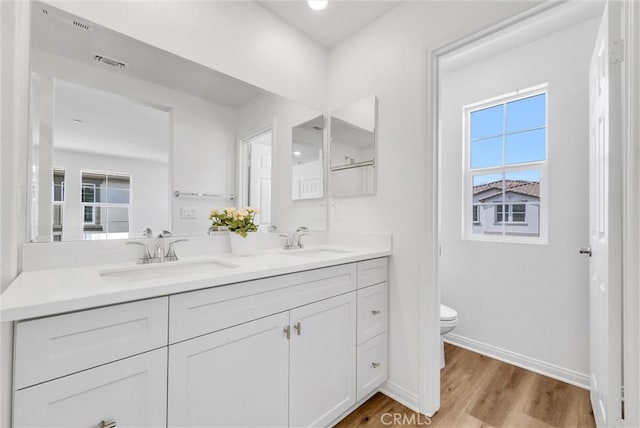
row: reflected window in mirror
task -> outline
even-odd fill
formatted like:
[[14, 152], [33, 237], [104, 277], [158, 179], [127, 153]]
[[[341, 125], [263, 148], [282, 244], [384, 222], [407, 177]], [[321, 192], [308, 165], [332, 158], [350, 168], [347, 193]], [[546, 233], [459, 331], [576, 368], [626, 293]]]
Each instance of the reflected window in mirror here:
[[242, 193], [241, 206], [247, 205], [258, 209], [260, 211], [256, 215], [254, 221], [258, 226], [264, 227], [271, 225], [271, 201], [272, 157], [273, 131], [269, 129], [252, 136], [243, 140], [242, 144], [243, 148], [243, 160], [242, 164], [243, 174], [244, 188]]
[[83, 224], [83, 240], [110, 239], [125, 239], [129, 237], [130, 227], [130, 222], [129, 218], [130, 212], [131, 174], [124, 173], [92, 172], [83, 171], [81, 183], [82, 218]]
[[52, 195], [53, 193], [52, 206], [52, 241], [62, 241], [63, 225], [64, 200], [65, 198], [65, 173], [64, 168], [57, 167], [53, 167], [53, 188]]
[[323, 165], [324, 125], [324, 116], [322, 115], [292, 128], [292, 155], [291, 159], [292, 167], [292, 200], [298, 200], [315, 199], [324, 197], [323, 184]]

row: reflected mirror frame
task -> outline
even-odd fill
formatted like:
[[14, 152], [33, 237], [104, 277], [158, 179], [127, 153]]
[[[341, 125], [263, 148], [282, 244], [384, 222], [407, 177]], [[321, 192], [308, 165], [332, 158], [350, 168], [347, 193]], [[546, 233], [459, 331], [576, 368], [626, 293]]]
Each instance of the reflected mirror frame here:
[[[376, 193], [377, 183], [376, 162], [378, 146], [378, 99], [376, 95], [371, 95], [342, 107], [335, 109], [330, 112], [327, 162], [329, 173], [329, 197], [342, 198], [342, 197], [365, 196], [373, 195]], [[335, 116], [337, 112], [339, 114], [346, 110], [352, 109], [356, 105], [367, 102], [371, 103], [373, 107], [373, 113], [368, 117], [373, 119], [373, 146], [371, 159], [364, 160], [358, 162], [354, 161], [350, 164], [332, 166], [332, 150], [334, 149], [333, 138], [333, 130], [334, 122], [338, 120], [345, 122]], [[370, 190], [349, 192], [342, 194], [337, 191], [337, 181], [341, 171], [346, 171], [351, 169], [361, 171], [363, 175], [369, 172], [371, 177]], [[360, 128], [356, 125], [353, 126]]]

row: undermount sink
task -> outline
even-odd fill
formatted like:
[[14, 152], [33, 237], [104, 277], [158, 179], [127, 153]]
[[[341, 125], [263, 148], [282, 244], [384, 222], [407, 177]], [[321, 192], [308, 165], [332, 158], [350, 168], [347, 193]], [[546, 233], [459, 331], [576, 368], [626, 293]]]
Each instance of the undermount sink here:
[[342, 255], [352, 252], [350, 251], [341, 249], [325, 248], [311, 248], [307, 249], [303, 248], [304, 249], [286, 250], [281, 252], [282, 254], [299, 257], [320, 257]]
[[114, 282], [132, 282], [158, 279], [176, 276], [187, 275], [213, 273], [223, 270], [236, 268], [238, 266], [216, 260], [199, 260], [197, 261], [171, 262], [167, 262], [159, 264], [137, 265], [135, 267], [121, 268], [106, 270], [100, 272], [100, 276], [105, 279]]

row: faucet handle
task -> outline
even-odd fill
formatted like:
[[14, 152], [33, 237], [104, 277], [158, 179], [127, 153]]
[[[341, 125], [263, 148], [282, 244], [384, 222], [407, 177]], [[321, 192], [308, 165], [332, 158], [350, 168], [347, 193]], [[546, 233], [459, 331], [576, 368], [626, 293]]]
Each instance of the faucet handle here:
[[296, 232], [309, 232], [309, 228], [305, 226], [299, 226], [296, 230]]
[[171, 232], [167, 230], [163, 230], [158, 236], [158, 238], [168, 238], [172, 236], [172, 234]]
[[170, 242], [169, 245], [167, 253], [165, 257], [166, 262], [167, 261], [175, 261], [179, 260], [175, 252], [174, 245], [176, 243], [188, 241], [188, 239], [177, 239], [177, 240]]
[[145, 237], [152, 237], [153, 235], [152, 229], [147, 227], [142, 230], [142, 236]]
[[288, 234], [279, 234], [280, 237], [284, 237], [285, 239], [284, 245], [283, 248], [285, 250], [291, 249], [292, 247], [292, 236]]
[[144, 253], [143, 257], [138, 259], [138, 264], [147, 264], [152, 262], [152, 257], [151, 257], [148, 245], [146, 244], [134, 241], [129, 241], [124, 244], [129, 245], [138, 245], [144, 247]]
[[267, 230], [269, 233], [273, 233], [278, 232], [278, 227], [274, 225], [272, 225], [268, 227]]

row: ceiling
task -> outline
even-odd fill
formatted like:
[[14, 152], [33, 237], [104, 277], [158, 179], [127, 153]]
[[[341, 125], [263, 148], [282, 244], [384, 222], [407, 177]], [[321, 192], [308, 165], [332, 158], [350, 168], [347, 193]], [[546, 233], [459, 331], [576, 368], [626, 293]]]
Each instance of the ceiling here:
[[158, 162], [167, 163], [169, 156], [169, 113], [143, 104], [133, 99], [62, 80], [55, 79], [54, 138], [56, 150], [60, 149], [100, 155], [106, 155], [141, 159]]
[[305, 0], [290, 1], [274, 0], [256, 0], [257, 3], [283, 20], [327, 48], [332, 48], [348, 38], [358, 31], [387, 13], [403, 1], [398, 0], [392, 1], [365, 1], [343, 0], [329, 0], [328, 6], [322, 11], [315, 11], [309, 8]]

